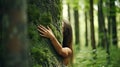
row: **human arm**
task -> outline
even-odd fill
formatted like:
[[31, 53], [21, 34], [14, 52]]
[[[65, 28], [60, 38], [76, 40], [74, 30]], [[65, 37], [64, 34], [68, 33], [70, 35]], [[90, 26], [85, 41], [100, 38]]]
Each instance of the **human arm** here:
[[62, 47], [61, 45], [56, 38], [52, 32], [52, 31], [49, 27], [45, 28], [44, 26], [40, 25], [38, 27], [38, 31], [39, 31], [41, 36], [48, 38], [51, 40], [53, 46], [57, 52], [59, 54], [63, 57], [67, 57], [71, 55], [72, 54], [72, 50], [68, 47]]

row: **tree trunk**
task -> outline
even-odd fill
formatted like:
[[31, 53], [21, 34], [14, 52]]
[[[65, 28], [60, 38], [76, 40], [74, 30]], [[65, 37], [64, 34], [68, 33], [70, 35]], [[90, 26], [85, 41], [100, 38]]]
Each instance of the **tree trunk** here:
[[98, 3], [98, 24], [99, 34], [98, 32], [99, 36], [99, 40], [98, 45], [103, 47], [104, 49], [106, 45], [105, 42], [107, 42], [105, 39], [108, 37], [104, 35], [108, 33], [105, 32], [105, 23], [104, 16], [102, 8], [102, 0], [99, 0]]
[[93, 8], [93, 0], [90, 0], [90, 23], [91, 35], [91, 45], [93, 49], [96, 49], [95, 37], [94, 32], [95, 34], [94, 29], [94, 21]]
[[85, 35], [86, 42], [85, 46], [88, 46], [88, 25], [87, 18], [88, 20], [87, 15], [87, 11], [85, 11], [85, 32], [86, 30]]
[[68, 8], [68, 19], [70, 23], [71, 20], [70, 9], [70, 4], [69, 3], [67, 4]]
[[102, 7], [103, 3], [103, 2], [104, 1], [100, 0], [98, 2], [98, 18], [99, 32], [99, 44], [98, 45], [105, 49], [106, 49], [106, 53], [108, 54], [107, 59], [108, 64], [110, 61], [110, 56], [109, 45], [108, 40], [107, 29], [105, 27], [105, 21], [103, 12], [102, 8], [103, 10], [103, 5]]
[[75, 44], [80, 44], [80, 40], [79, 29], [79, 14], [78, 9], [74, 9], [74, 16], [75, 28]]
[[[117, 48], [117, 32], [116, 19], [116, 13], [115, 0], [110, 0], [112, 1], [108, 0], [107, 2], [108, 6], [107, 4], [108, 8], [108, 28], [109, 36], [110, 40], [109, 43], [116, 46]], [[112, 44], [111, 42], [112, 40]]]
[[111, 7], [110, 12], [110, 19], [108, 19], [112, 21], [110, 21], [112, 24], [112, 44], [116, 46], [117, 46], [117, 32], [116, 19], [116, 11], [115, 0], [111, 0], [113, 1], [110, 1], [110, 9]]
[[27, 21], [26, 16], [26, 0], [1, 0], [0, 3], [0, 23], [1, 31], [0, 29], [1, 33], [0, 38], [1, 39], [0, 46], [1, 50], [0, 51], [1, 52], [0, 55], [0, 67], [29, 67], [28, 60], [28, 49], [27, 49], [28, 47], [27, 40], [28, 42], [27, 37], [27, 28], [26, 19]]
[[61, 2], [62, 4], [61, 0], [29, 0], [28, 3], [29, 4], [28, 9], [28, 13], [29, 27], [28, 25], [29, 31], [28, 29], [30, 41], [31, 47], [31, 52], [32, 60], [33, 60], [32, 62], [34, 63], [33, 66], [42, 67], [62, 67], [62, 59], [60, 55], [59, 56], [57, 52], [56, 52], [49, 39], [45, 38], [40, 36], [37, 30], [37, 25], [49, 26], [52, 30], [59, 42], [62, 44], [62, 23], [61, 19], [62, 19], [61, 17], [62, 13], [61, 13], [62, 11], [61, 6], [62, 6]]

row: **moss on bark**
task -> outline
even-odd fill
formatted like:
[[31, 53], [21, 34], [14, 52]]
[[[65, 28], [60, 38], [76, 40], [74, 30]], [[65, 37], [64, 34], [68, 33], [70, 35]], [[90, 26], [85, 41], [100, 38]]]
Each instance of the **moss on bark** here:
[[40, 36], [37, 30], [37, 25], [41, 24], [45, 26], [49, 26], [53, 31], [53, 32], [60, 43], [62, 43], [62, 36], [61, 38], [62, 34], [61, 19], [61, 13], [62, 9], [61, 4], [61, 0], [29, 0], [28, 3], [28, 29], [30, 41], [31, 47], [30, 46], [31, 50], [32, 59], [33, 61], [31, 62], [35, 63], [32, 65], [35, 67], [39, 66], [38, 67], [42, 66], [43, 67], [58, 67], [58, 66], [62, 67], [61, 64], [62, 66], [62, 61], [61, 57], [57, 54], [49, 39], [45, 38]]

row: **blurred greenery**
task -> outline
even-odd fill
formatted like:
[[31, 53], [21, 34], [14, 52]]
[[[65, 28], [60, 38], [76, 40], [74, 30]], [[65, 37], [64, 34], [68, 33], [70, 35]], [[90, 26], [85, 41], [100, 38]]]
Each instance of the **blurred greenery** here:
[[81, 47], [81, 50], [77, 50], [77, 47], [74, 47], [75, 51], [75, 52], [74, 56], [75, 54], [74, 59], [74, 67], [120, 67], [120, 63], [119, 65], [120, 61], [120, 55], [119, 51], [120, 53], [120, 48], [118, 49], [115, 48], [117, 47], [111, 46], [110, 53], [111, 51], [110, 56], [110, 60], [107, 60], [106, 56], [107, 58], [108, 54], [106, 53], [106, 49], [105, 51], [104, 49], [99, 47], [99, 49], [98, 47], [96, 51], [97, 57], [96, 59], [93, 59], [94, 54], [93, 53], [94, 49], [93, 51], [92, 49], [89, 45], [89, 47]]

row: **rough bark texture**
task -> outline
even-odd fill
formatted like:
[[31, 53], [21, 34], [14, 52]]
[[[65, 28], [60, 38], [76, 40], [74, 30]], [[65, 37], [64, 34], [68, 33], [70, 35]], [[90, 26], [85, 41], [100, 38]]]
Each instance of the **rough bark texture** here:
[[0, 28], [1, 26], [0, 30], [1, 28], [0, 32], [1, 36], [0, 34], [0, 53], [1, 51], [0, 56], [0, 67], [29, 67], [28, 64], [29, 66], [28, 61], [28, 52], [27, 48], [28, 48], [27, 44], [28, 46], [27, 41], [27, 26], [26, 21], [27, 23], [26, 19], [27, 21], [26, 16], [26, 0], [0, 0]]
[[34, 63], [33, 66], [38, 67], [62, 67], [62, 60], [61, 56], [59, 56], [56, 52], [49, 39], [45, 38], [40, 36], [37, 30], [37, 25], [40, 25], [41, 24], [45, 26], [49, 26], [52, 30], [59, 42], [62, 43], [62, 32], [61, 13], [62, 9], [61, 4], [62, 3], [61, 0], [29, 0], [28, 3], [29, 4], [28, 7], [28, 18], [29, 24], [28, 29], [31, 47], [30, 47], [31, 49], [32, 63]]

